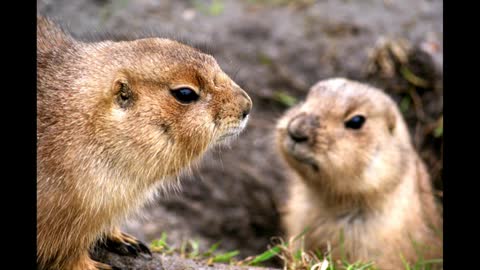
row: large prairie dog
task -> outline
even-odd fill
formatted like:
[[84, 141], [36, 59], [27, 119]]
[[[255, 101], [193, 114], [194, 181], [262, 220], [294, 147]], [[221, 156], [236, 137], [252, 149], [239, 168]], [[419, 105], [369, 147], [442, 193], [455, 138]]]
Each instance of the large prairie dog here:
[[287, 164], [292, 170], [288, 201], [283, 219], [288, 238], [297, 237], [307, 228], [304, 243], [307, 250], [325, 251], [331, 245], [333, 258], [340, 259], [343, 255], [352, 263], [358, 261], [374, 261], [378, 269], [404, 269], [401, 257], [413, 264], [418, 258], [414, 241], [421, 250], [423, 245], [429, 246], [421, 251], [425, 259], [442, 258], [442, 219], [434, 200], [429, 177], [424, 164], [417, 154], [411, 142], [407, 127], [394, 101], [380, 90], [364, 84], [342, 78], [335, 78], [318, 82], [311, 89], [305, 102], [292, 108], [279, 120], [276, 131], [278, 148]]
[[151, 198], [159, 186], [169, 177], [174, 176], [203, 154], [210, 146], [226, 141], [238, 134], [246, 125], [252, 104], [248, 95], [222, 71], [213, 57], [190, 47], [168, 39], [150, 38], [119, 42], [107, 41], [86, 43], [76, 40], [45, 18], [37, 17], [37, 135], [38, 139], [37, 158], [37, 261], [40, 269], [111, 269], [110, 266], [92, 260], [89, 256], [89, 249], [100, 239], [104, 238], [127, 246], [133, 252], [146, 250], [135, 238], [119, 232], [117, 225]]

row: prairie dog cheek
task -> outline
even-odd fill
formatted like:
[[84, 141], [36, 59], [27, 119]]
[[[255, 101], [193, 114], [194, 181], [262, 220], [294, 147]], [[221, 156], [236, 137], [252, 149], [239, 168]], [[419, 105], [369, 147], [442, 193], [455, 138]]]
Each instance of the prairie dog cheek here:
[[286, 129], [290, 120], [290, 117], [283, 117], [280, 119], [279, 120], [277, 124], [277, 128], [280, 129]]
[[126, 114], [125, 110], [114, 108], [110, 109], [112, 110], [111, 113], [113, 120], [121, 122], [119, 121], [121, 121], [125, 119]]
[[211, 102], [212, 98], [212, 94], [210, 93], [209, 93], [205, 96], [205, 100], [207, 103]]

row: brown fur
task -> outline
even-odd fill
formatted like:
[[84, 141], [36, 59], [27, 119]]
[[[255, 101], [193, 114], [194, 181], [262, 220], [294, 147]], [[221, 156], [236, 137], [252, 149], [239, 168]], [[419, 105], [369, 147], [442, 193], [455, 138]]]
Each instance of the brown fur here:
[[[413, 264], [418, 258], [412, 240], [428, 246], [423, 252], [424, 259], [442, 258], [442, 236], [435, 233], [431, 226], [441, 231], [442, 222], [432, 194], [430, 179], [425, 167], [412, 145], [406, 125], [395, 103], [386, 95], [379, 90], [369, 86], [341, 78], [322, 81], [313, 86], [305, 102], [289, 110], [277, 124], [277, 145], [286, 161], [295, 173], [291, 174], [290, 195], [283, 220], [289, 239], [299, 235], [308, 227], [304, 246], [309, 250], [318, 249], [325, 251], [330, 243], [333, 257], [339, 259], [344, 255], [349, 262], [373, 260], [380, 269], [404, 269], [400, 255]], [[358, 130], [345, 128], [344, 122], [356, 115], [366, 116], [365, 124]], [[289, 135], [289, 130], [300, 130], [309, 136], [305, 142], [294, 142]], [[302, 116], [312, 120], [298, 124]], [[344, 240], [342, 249], [340, 243], [342, 231]]]
[[[176, 175], [200, 156], [212, 145], [227, 140], [238, 133], [245, 127], [252, 104], [248, 95], [221, 70], [214, 58], [190, 47], [168, 39], [152, 38], [121, 42], [105, 41], [94, 43], [84, 43], [74, 39], [48, 20], [40, 17], [37, 21], [37, 136], [38, 140], [37, 157], [37, 259], [40, 269], [101, 269], [100, 264], [88, 258], [88, 250], [103, 234], [116, 240], [116, 225], [143, 205], [168, 178]], [[190, 104], [182, 104], [171, 95], [170, 90], [186, 85], [199, 93], [200, 99]], [[120, 91], [129, 90], [130, 99], [121, 106]]]

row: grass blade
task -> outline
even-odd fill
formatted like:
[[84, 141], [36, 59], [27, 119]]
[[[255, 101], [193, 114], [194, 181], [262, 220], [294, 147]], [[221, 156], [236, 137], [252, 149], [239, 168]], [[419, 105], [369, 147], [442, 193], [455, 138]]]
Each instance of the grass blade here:
[[258, 255], [247, 265], [253, 265], [266, 261], [270, 259], [279, 253], [281, 250], [279, 246], [276, 246], [272, 248], [259, 255]]
[[230, 262], [231, 259], [235, 256], [239, 254], [239, 251], [230, 251], [232, 252], [222, 253], [224, 254], [219, 254], [212, 258], [212, 262]]

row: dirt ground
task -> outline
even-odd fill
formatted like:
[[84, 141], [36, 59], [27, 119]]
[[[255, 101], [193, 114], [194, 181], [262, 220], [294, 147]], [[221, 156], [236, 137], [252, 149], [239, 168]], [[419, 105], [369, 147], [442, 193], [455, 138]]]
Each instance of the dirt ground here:
[[98, 31], [127, 36], [152, 32], [187, 40], [193, 44], [205, 46], [217, 59], [222, 68], [252, 96], [254, 106], [248, 128], [230, 147], [212, 150], [191, 175], [181, 176], [182, 190], [173, 194], [163, 196], [146, 210], [145, 218], [133, 219], [124, 228], [146, 242], [160, 237], [161, 232], [168, 232], [168, 242], [179, 246], [184, 239], [198, 239], [203, 247], [221, 241], [220, 248], [225, 251], [240, 250], [239, 259], [265, 251], [273, 236], [282, 236], [278, 213], [286, 198], [284, 169], [273, 147], [273, 129], [276, 119], [293, 103], [304, 98], [310, 86], [320, 79], [342, 76], [372, 84], [383, 89], [396, 100], [404, 112], [417, 148], [428, 165], [440, 202], [442, 202], [443, 88], [443, 2], [436, 0], [364, 0], [360, 1], [338, 0], [313, 1], [309, 0], [222, 0], [210, 1], [188, 0], [164, 1], [156, 0], [120, 1], [98, 0], [46, 0], [37, 2], [39, 13], [53, 17], [67, 26], [74, 35], [87, 38], [93, 32]]

